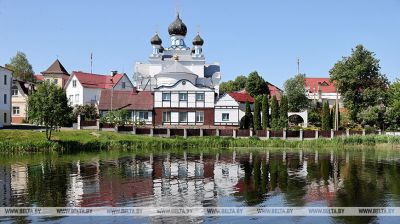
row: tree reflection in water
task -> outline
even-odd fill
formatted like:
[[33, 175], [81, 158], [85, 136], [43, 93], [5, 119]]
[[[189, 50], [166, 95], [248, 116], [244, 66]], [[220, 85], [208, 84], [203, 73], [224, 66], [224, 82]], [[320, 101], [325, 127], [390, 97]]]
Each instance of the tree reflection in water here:
[[[97, 154], [74, 155], [62, 157], [48, 155], [32, 158], [0, 160], [0, 176], [3, 181], [0, 192], [0, 201], [3, 206], [140, 206], [295, 206], [334, 206], [341, 207], [400, 206], [400, 157], [398, 152], [392, 151], [363, 149], [363, 151], [351, 150], [346, 151], [326, 150], [280, 150], [252, 151], [238, 150], [234, 151], [224, 150], [211, 151], [201, 153], [181, 152], [160, 153], [156, 152], [147, 153]], [[331, 220], [333, 222], [358, 223], [367, 223], [377, 221], [377, 217], [338, 217]], [[20, 223], [31, 222], [29, 216], [10, 219]], [[151, 221], [177, 221], [172, 218], [152, 217]], [[193, 218], [187, 217], [186, 221], [204, 221], [201, 217]], [[42, 220], [64, 219], [62, 216], [57, 218], [42, 218]], [[249, 217], [242, 217], [243, 221]], [[6, 220], [0, 217], [0, 221]]]

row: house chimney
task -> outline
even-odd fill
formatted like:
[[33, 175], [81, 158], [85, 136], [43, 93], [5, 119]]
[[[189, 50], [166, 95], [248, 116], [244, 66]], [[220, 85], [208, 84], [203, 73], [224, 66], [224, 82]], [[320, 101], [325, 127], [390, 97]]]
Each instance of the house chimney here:
[[118, 71], [114, 70], [116, 71], [111, 71], [111, 76], [115, 76], [116, 75]]

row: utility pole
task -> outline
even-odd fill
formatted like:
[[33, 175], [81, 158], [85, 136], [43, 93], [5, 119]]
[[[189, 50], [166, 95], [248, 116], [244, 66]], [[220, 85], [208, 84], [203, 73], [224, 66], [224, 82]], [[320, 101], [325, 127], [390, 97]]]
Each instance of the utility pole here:
[[297, 58], [297, 75], [301, 74], [300, 73], [300, 60], [301, 59]]
[[92, 64], [93, 60], [93, 52], [91, 52], [90, 59], [90, 65], [91, 69], [90, 70], [92, 75], [92, 66], [93, 62]]

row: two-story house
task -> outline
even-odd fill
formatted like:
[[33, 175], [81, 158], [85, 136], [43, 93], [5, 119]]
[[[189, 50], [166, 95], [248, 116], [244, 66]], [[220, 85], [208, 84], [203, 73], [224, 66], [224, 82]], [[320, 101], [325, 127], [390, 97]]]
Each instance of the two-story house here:
[[0, 66], [0, 128], [7, 126], [11, 124], [11, 95], [12, 75], [12, 71], [4, 67]]
[[13, 82], [11, 91], [12, 99], [11, 98], [12, 104], [12, 123], [23, 123], [23, 121], [27, 119], [27, 104], [28, 96], [35, 90], [35, 86], [36, 84], [31, 82], [14, 79]]
[[68, 98], [71, 105], [80, 105], [93, 104], [97, 106], [99, 103], [101, 92], [104, 89], [110, 89], [124, 91], [132, 91], [134, 88], [132, 83], [126, 74], [119, 74], [114, 70], [110, 75], [106, 75], [87, 73], [78, 71], [74, 71], [65, 86], [66, 94]]

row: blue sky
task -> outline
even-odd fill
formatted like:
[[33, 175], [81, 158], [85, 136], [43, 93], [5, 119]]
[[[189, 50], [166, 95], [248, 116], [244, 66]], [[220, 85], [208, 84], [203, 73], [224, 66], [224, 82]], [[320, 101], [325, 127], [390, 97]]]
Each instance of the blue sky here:
[[106, 73], [112, 70], [123, 71], [132, 76], [134, 61], [145, 62], [151, 51], [150, 39], [158, 29], [165, 47], [169, 42], [167, 28], [174, 18], [177, 5], [181, 13], [181, 17], [188, 28], [186, 43], [190, 43], [198, 29], [205, 41], [203, 49], [207, 62], [220, 62], [223, 80], [229, 80], [240, 74], [247, 74], [256, 70], [267, 80], [280, 86], [297, 72], [297, 57], [301, 60], [300, 71], [310, 77], [323, 77], [329, 75], [329, 71], [337, 60], [350, 54], [352, 48], [359, 44], [374, 52], [381, 61], [382, 72], [386, 74], [391, 81], [400, 76], [400, 0], [360, 0], [348, 1], [344, 0], [326, 1], [317, 0], [243, 1], [202, 1], [166, 0], [160, 1], [84, 0], [37, 0], [33, 1], [11, 0], [0, 0], [0, 64], [8, 63], [10, 58], [19, 50], [26, 53], [36, 73], [43, 71], [58, 57], [68, 71], [78, 70], [90, 72], [90, 52], [94, 54], [93, 73]]

